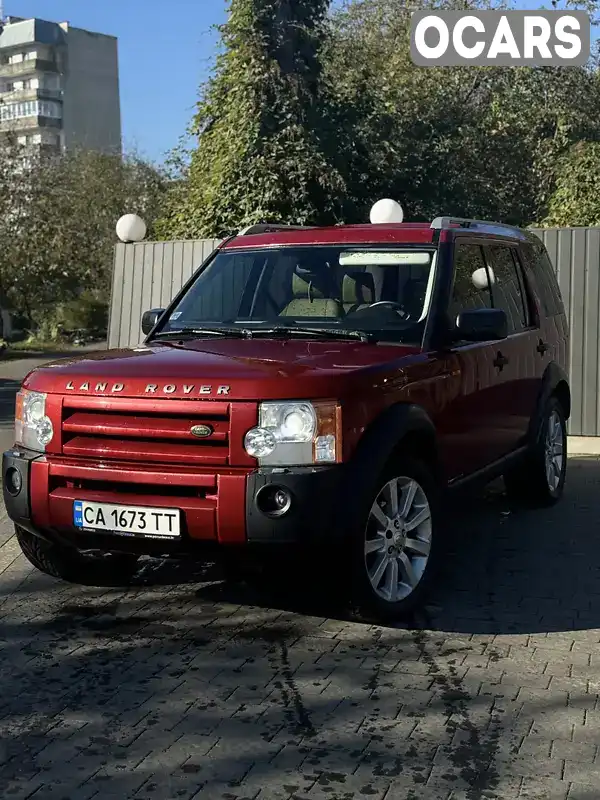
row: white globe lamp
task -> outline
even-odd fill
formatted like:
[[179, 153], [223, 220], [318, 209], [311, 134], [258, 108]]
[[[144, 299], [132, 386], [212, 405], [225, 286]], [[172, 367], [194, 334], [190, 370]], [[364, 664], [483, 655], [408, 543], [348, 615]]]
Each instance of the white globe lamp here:
[[381, 199], [374, 204], [370, 212], [370, 220], [372, 224], [397, 224], [403, 222], [404, 214], [401, 205], [392, 199]]
[[488, 276], [488, 272], [484, 266], [475, 270], [472, 274], [472, 282], [476, 289], [480, 290], [486, 290], [490, 288], [490, 285], [494, 285], [495, 281], [495, 277], [493, 271], [489, 267], [489, 278]]
[[116, 232], [119, 239], [124, 243], [141, 242], [145, 237], [147, 232], [147, 228], [146, 224], [142, 218], [134, 214], [126, 214], [119, 219], [116, 226]]

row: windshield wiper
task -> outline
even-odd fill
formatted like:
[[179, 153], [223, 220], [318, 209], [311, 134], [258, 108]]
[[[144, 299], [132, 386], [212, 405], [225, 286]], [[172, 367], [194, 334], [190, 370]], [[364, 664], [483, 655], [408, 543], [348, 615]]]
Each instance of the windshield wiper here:
[[374, 335], [363, 331], [352, 329], [336, 329], [290, 326], [278, 326], [270, 328], [246, 328], [220, 327], [208, 328], [185, 327], [177, 330], [163, 331], [156, 333], [151, 340], [164, 339], [199, 336], [197, 337], [208, 336], [237, 338], [278, 337], [287, 337], [296, 335], [300, 337], [308, 336], [325, 339], [356, 339], [366, 343], [374, 340]]
[[349, 329], [339, 329], [287, 326], [279, 326], [271, 328], [257, 328], [252, 330], [252, 336], [280, 336], [284, 337], [296, 335], [301, 337], [310, 336], [326, 339], [326, 338], [357, 339], [363, 342], [369, 342], [374, 340], [374, 335], [361, 330]]
[[152, 340], [162, 338], [188, 336], [216, 336], [242, 338], [251, 338], [253, 334], [251, 330], [244, 328], [216, 327], [215, 328], [186, 327], [180, 329], [157, 332], [152, 338]]

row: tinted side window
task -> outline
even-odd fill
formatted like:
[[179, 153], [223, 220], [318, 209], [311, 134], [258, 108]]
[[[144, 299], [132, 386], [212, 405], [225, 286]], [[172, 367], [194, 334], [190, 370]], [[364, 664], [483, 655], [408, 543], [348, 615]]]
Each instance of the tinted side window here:
[[[490, 291], [487, 285], [486, 274], [486, 267], [480, 245], [456, 244], [454, 254], [454, 284], [448, 312], [451, 323], [454, 325], [459, 314], [463, 310], [469, 310], [492, 307]], [[478, 270], [484, 270], [478, 275], [484, 279], [480, 282], [485, 288], [481, 289], [477, 287], [473, 279], [473, 274]]]
[[525, 329], [529, 323], [527, 315], [527, 304], [524, 295], [511, 248], [503, 245], [491, 245], [486, 248], [489, 265], [493, 271], [492, 288], [492, 296], [494, 307], [501, 309], [506, 313], [508, 324], [508, 331], [509, 335]]
[[540, 242], [533, 244], [524, 244], [521, 249], [526, 267], [533, 273], [533, 279], [537, 288], [542, 306], [541, 311], [544, 316], [555, 316], [564, 313], [564, 307], [554, 269], [544, 245]]

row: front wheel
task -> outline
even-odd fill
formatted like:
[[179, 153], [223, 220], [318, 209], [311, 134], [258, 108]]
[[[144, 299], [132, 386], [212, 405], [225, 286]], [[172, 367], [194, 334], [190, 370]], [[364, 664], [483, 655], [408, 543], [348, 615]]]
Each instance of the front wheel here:
[[527, 454], [523, 462], [504, 476], [505, 485], [509, 499], [524, 505], [546, 507], [556, 504], [562, 496], [566, 477], [567, 463], [567, 443], [566, 422], [563, 408], [557, 397], [551, 396], [544, 410], [541, 427], [536, 441]]
[[83, 585], [116, 586], [128, 584], [136, 571], [139, 556], [133, 554], [109, 553], [99, 555], [82, 552], [75, 549], [46, 541], [15, 525], [15, 533], [22, 552], [30, 563], [40, 571], [52, 577]]
[[354, 596], [359, 605], [385, 620], [399, 619], [414, 611], [422, 602], [433, 575], [440, 543], [437, 509], [438, 503], [438, 488], [427, 466], [416, 460], [406, 458], [399, 461], [384, 476], [380, 482], [361, 527], [356, 531], [352, 548]]

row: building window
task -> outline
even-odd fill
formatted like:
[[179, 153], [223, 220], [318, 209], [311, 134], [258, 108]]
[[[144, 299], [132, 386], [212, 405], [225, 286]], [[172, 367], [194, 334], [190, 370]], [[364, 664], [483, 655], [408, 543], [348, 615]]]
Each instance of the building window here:
[[22, 63], [24, 59], [24, 57], [22, 53], [14, 53], [16, 54], [12, 54], [9, 58], [9, 63], [11, 64], [15, 64]]
[[38, 55], [37, 51], [33, 50], [24, 54], [24, 60], [36, 60], [38, 56]]
[[29, 101], [18, 103], [8, 103], [0, 105], [0, 121], [4, 121], [30, 117], [42, 116], [57, 119], [62, 119], [62, 108], [60, 104], [52, 101]]
[[49, 101], [41, 101], [37, 104], [39, 107], [39, 112], [40, 116], [51, 117], [49, 118], [60, 119], [62, 116], [62, 108], [60, 104], [55, 102]]
[[60, 83], [60, 79], [58, 75], [47, 74], [42, 78], [41, 84], [44, 89], [51, 90], [59, 90], [61, 87]]

